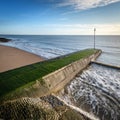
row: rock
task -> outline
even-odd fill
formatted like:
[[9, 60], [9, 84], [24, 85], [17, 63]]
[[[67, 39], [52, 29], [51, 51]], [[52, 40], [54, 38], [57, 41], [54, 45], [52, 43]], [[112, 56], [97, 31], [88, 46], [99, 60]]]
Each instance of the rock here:
[[12, 41], [10, 39], [2, 38], [0, 38], [0, 42], [7, 42]]
[[9, 120], [35, 120], [33, 119], [38, 120], [89, 120], [79, 113], [65, 105], [65, 104], [56, 98], [55, 96], [49, 95], [50, 96], [46, 96], [39, 98], [28, 98], [30, 97], [21, 98], [13, 100], [7, 102], [7, 101], [1, 105], [0, 106], [0, 119]]

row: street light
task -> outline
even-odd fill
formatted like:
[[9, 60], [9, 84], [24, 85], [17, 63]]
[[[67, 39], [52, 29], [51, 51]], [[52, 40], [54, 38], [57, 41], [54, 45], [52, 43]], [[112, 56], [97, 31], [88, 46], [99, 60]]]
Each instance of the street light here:
[[94, 28], [94, 50], [95, 48], [95, 38], [96, 28]]

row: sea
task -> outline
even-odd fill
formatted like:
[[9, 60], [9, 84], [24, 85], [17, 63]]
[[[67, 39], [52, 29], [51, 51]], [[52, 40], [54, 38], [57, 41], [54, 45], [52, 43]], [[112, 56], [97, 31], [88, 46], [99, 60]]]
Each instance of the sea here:
[[[67, 105], [78, 111], [79, 111], [84, 115], [92, 120], [120, 120], [120, 69], [111, 68], [106, 66], [103, 66], [93, 63], [85, 69], [82, 73], [77, 75], [65, 88], [61, 90], [57, 96], [59, 98], [64, 101]], [[0, 35], [0, 37], [3, 37], [11, 39], [12, 41], [5, 43], [0, 43], [2, 45], [10, 46], [18, 48], [38, 55], [48, 59], [54, 58], [63, 55], [77, 51], [90, 48], [94, 48], [94, 36], [88, 36], [90, 35], [85, 36], [77, 35], [78, 36], [68, 35]], [[95, 38], [95, 47], [96, 49], [100, 49], [102, 50], [102, 54], [100, 56], [97, 60], [99, 62], [120, 67], [120, 36], [102, 36], [104, 35], [98, 36], [98, 34]]]
[[[7, 38], [12, 39], [12, 41], [7, 43], [0, 43], [1, 44], [8, 46], [16, 47], [17, 48], [33, 53], [43, 57], [49, 59], [57, 57], [61, 55], [63, 55], [80, 50], [91, 48], [94, 48], [94, 36], [90, 35], [92, 36], [86, 35], [88, 36], [74, 35], [0, 35], [0, 37], [4, 37]], [[100, 49], [102, 50], [102, 54], [98, 59], [99, 62], [103, 62], [107, 64], [110, 64], [120, 66], [120, 36], [96, 36], [95, 43], [95, 47], [96, 49]]]

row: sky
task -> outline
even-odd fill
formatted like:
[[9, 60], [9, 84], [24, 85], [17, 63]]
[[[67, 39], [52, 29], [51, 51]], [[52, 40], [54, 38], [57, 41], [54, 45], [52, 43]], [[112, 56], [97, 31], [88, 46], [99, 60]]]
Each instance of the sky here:
[[92, 35], [93, 33], [94, 28], [96, 28], [96, 34], [99, 35], [120, 35], [120, 0], [0, 0], [0, 34], [18, 34], [39, 35]]

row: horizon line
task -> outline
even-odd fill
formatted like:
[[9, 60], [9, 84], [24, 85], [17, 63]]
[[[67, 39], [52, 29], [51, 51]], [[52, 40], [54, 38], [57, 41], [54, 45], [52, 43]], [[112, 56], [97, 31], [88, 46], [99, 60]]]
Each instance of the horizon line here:
[[[71, 34], [73, 35], [69, 34], [0, 34], [1, 35], [32, 35], [30, 36], [35, 35], [39, 35], [37, 36], [42, 35], [48, 35], [51, 36], [49, 35], [53, 36], [52, 35], [56, 36], [54, 35], [59, 36], [94, 36], [94, 33], [93, 35], [91, 34], [92, 35], [88, 34], [85, 35], [81, 34], [77, 35], [79, 34]], [[99, 34], [97, 35], [96, 33], [96, 36], [120, 36], [120, 34], [105, 34], [107, 35], [103, 34]]]

